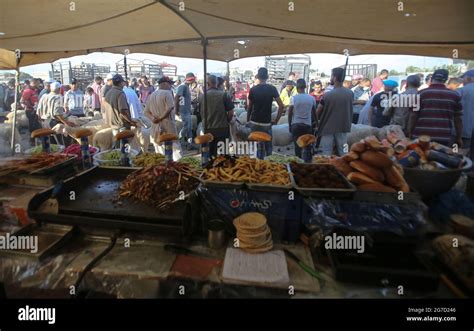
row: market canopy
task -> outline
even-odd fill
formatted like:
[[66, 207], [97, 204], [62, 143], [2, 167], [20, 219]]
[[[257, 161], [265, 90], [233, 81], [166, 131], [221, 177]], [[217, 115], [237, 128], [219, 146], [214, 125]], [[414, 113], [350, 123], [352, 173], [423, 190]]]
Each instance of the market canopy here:
[[[106, 0], [79, 0], [75, 1], [53, 0], [44, 1], [30, 0], [1, 0], [0, 5], [0, 60], [0, 69], [10, 69], [98, 51], [120, 53], [125, 51], [195, 58], [202, 58], [202, 40], [207, 40], [207, 54], [209, 59], [228, 61], [246, 57], [279, 54], [304, 53], [334, 53], [343, 54], [346, 48], [351, 55], [366, 54], [399, 54], [466, 58], [474, 59], [474, 21], [471, 16], [474, 11], [474, 0], [422, 0], [412, 1], [374, 0], [237, 0], [216, 1], [206, 0], [138, 0], [128, 1]], [[15, 49], [21, 50], [21, 58], [17, 63]]]

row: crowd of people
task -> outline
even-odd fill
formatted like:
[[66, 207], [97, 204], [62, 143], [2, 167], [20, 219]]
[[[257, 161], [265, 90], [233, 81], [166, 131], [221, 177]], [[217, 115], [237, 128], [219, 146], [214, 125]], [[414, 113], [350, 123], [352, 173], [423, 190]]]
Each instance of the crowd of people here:
[[[323, 154], [344, 154], [347, 150], [347, 136], [354, 124], [361, 124], [381, 128], [388, 125], [399, 125], [408, 137], [414, 138], [428, 134], [432, 140], [449, 146], [455, 143], [459, 146], [474, 151], [474, 70], [469, 70], [460, 77], [449, 77], [448, 70], [440, 69], [429, 75], [417, 74], [410, 75], [399, 83], [388, 78], [388, 70], [382, 70], [372, 81], [360, 74], [346, 76], [344, 68], [333, 68], [329, 82], [325, 84], [318, 80], [305, 81], [291, 72], [287, 80], [278, 88], [268, 82], [268, 69], [260, 68], [249, 90], [245, 106], [247, 111], [247, 126], [251, 132], [260, 131], [272, 135], [272, 126], [277, 125], [282, 115], [288, 115], [288, 127], [295, 143], [302, 134], [315, 133], [318, 138], [318, 145]], [[175, 143], [175, 159], [181, 157], [182, 151], [198, 149], [193, 142], [197, 134], [192, 118], [194, 114], [198, 123], [202, 123], [203, 133], [212, 133], [215, 139], [211, 146], [211, 154], [216, 154], [217, 143], [230, 139], [230, 127], [234, 114], [236, 86], [232, 85], [227, 77], [207, 76], [207, 106], [204, 110], [204, 90], [194, 73], [188, 73], [182, 83], [163, 76], [155, 84], [145, 76], [126, 81], [122, 76], [109, 74], [106, 78], [96, 77], [92, 83], [83, 89], [74, 78], [66, 86], [57, 81], [28, 80], [22, 85], [19, 99], [28, 119], [30, 131], [43, 127], [52, 127], [58, 123], [74, 126], [68, 119], [71, 115], [76, 117], [100, 115], [114, 132], [142, 126], [144, 117], [151, 122], [151, 140], [157, 153], [164, 153], [158, 141], [159, 134], [167, 133], [176, 134], [181, 141]], [[0, 87], [1, 107], [7, 111], [11, 110], [15, 92], [14, 80]], [[272, 154], [272, 142], [267, 142], [266, 153]], [[182, 129], [178, 132], [176, 117], [182, 121]], [[295, 144], [295, 154], [301, 157], [301, 149]], [[276, 116], [272, 113], [275, 104], [279, 107]]]
[[[279, 97], [274, 100], [292, 105], [289, 114], [289, 128], [295, 142], [301, 135], [311, 132], [318, 136], [320, 149], [324, 155], [343, 154], [347, 141], [347, 135], [351, 130], [353, 124], [361, 124], [379, 128], [389, 125], [399, 125], [407, 137], [416, 138], [422, 135], [429, 135], [433, 141], [449, 146], [455, 144], [459, 149], [463, 148], [473, 156], [474, 146], [474, 70], [467, 71], [460, 77], [449, 77], [449, 72], [441, 68], [428, 75], [414, 74], [401, 81], [400, 87], [397, 81], [388, 79], [388, 70], [383, 70], [372, 81], [359, 74], [347, 77], [343, 68], [334, 68], [328, 86], [324, 87], [321, 81], [310, 82], [309, 93], [314, 99], [313, 105], [305, 98], [306, 102], [301, 103], [302, 95], [307, 94], [306, 83], [302, 78], [297, 81], [287, 81]], [[295, 143], [296, 156], [302, 153]]]

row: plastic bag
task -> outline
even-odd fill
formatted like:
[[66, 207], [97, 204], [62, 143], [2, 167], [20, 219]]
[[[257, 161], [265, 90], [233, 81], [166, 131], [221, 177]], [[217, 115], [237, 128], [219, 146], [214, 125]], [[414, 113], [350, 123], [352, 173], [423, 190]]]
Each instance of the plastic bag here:
[[421, 208], [416, 205], [400, 205], [365, 202], [346, 200], [319, 200], [309, 198], [304, 200], [303, 207], [303, 221], [306, 226], [314, 225], [319, 227], [326, 234], [330, 233], [334, 227], [341, 227], [350, 229], [354, 231], [363, 231], [390, 232], [401, 235], [416, 235], [421, 229], [426, 222], [423, 217]]

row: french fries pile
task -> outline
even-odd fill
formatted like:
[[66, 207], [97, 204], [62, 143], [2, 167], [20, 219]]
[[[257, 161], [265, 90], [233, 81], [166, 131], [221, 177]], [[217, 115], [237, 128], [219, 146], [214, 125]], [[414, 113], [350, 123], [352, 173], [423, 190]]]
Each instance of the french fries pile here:
[[265, 160], [253, 159], [246, 156], [244, 157], [235, 158], [220, 156], [213, 161], [212, 166], [204, 170], [203, 176], [204, 180], [230, 182], [241, 182], [259, 184], [283, 185], [285, 186], [290, 185], [289, 175], [285, 165]]

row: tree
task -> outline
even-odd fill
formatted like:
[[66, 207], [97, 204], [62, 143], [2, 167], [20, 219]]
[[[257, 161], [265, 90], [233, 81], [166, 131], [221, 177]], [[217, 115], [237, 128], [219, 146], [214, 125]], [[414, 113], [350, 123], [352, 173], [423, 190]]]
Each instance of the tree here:
[[469, 60], [471, 61], [468, 61], [467, 65], [467, 69], [470, 70], [470, 69], [474, 69], [474, 60]]
[[252, 70], [247, 70], [245, 71], [244, 72], [244, 76], [249, 77], [247, 76], [253, 77], [253, 75], [254, 75]]
[[394, 76], [403, 75], [404, 73], [396, 71], [397, 70], [390, 70], [389, 73], [390, 76]]
[[459, 76], [460, 74], [460, 66], [456, 65], [445, 65], [447, 64], [436, 67], [433, 68], [433, 71], [437, 69], [444, 69], [448, 70], [450, 76]]
[[325, 78], [327, 76], [323, 71], [320, 76], [321, 78]]
[[27, 79], [30, 80], [34, 78], [34, 77], [29, 74], [24, 72], [20, 72], [20, 81], [27, 80]]
[[414, 66], [408, 66], [405, 71], [407, 72], [405, 73], [414, 73], [423, 72], [425, 71], [421, 68]]

